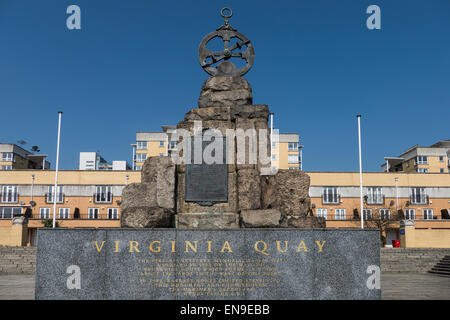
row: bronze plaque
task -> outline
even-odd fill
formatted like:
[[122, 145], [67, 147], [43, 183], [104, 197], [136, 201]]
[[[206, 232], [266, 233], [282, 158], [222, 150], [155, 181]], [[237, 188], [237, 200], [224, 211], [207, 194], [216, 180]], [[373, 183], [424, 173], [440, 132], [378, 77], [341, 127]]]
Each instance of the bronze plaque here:
[[[185, 202], [195, 202], [201, 205], [209, 206], [219, 202], [228, 202], [228, 176], [226, 160], [226, 138], [221, 138], [223, 141], [223, 160], [221, 164], [206, 164], [203, 158], [201, 164], [186, 164], [185, 185]], [[191, 163], [194, 163], [194, 139], [191, 138], [190, 149], [186, 151], [191, 153]], [[213, 141], [202, 141], [202, 153], [209, 144], [214, 143], [214, 139]]]

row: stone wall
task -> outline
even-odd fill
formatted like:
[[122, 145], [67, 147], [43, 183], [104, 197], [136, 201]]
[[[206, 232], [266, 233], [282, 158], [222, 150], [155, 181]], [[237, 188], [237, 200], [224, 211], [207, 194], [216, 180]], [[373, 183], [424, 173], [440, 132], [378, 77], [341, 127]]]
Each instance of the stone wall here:
[[18, 247], [0, 246], [0, 274], [34, 274], [36, 265], [36, 247]]

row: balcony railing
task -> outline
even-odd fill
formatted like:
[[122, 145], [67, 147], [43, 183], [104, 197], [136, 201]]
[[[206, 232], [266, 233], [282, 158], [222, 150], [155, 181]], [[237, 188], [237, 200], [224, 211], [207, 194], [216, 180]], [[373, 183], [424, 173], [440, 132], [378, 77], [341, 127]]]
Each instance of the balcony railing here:
[[[75, 216], [71, 212], [67, 218], [63, 216], [56, 215], [56, 219], [61, 220], [119, 220], [121, 215], [117, 214], [110, 214], [106, 213], [98, 214], [80, 214]], [[32, 219], [40, 220], [45, 219], [50, 219], [54, 216], [51, 213], [48, 218], [44, 217], [42, 217], [38, 214], [35, 215], [28, 219]]]
[[384, 204], [385, 198], [385, 196], [380, 194], [369, 194], [367, 195], [366, 196], [366, 203], [370, 205], [379, 204]]
[[19, 194], [17, 192], [15, 193], [10, 193], [10, 192], [8, 193], [0, 194], [0, 198], [2, 203], [17, 203], [19, 198]]
[[[46, 203], [54, 203], [53, 198], [53, 193], [45, 193]], [[56, 196], [56, 203], [63, 203], [64, 201], [64, 193], [57, 193]]]
[[338, 204], [340, 201], [340, 195], [338, 194], [323, 194], [322, 196], [322, 200], [323, 204]]
[[93, 197], [95, 203], [111, 203], [112, 201], [113, 195], [111, 192], [108, 192], [104, 193], [94, 193]]
[[427, 196], [429, 195], [419, 194], [417, 195], [411, 195], [410, 198], [411, 204], [428, 204], [429, 197]]

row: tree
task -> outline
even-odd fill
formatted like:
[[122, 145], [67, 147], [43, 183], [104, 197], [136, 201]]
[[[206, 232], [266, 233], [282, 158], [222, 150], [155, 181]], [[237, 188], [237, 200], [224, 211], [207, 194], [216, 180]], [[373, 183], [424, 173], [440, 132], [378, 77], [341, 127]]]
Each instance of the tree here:
[[[377, 229], [380, 230], [380, 238], [383, 248], [386, 244], [386, 233], [388, 229], [397, 228], [399, 227], [399, 221], [404, 219], [404, 214], [403, 208], [394, 208], [394, 204], [391, 202], [389, 208], [372, 208], [372, 213], [371, 217], [364, 216], [364, 222], [365, 228]], [[389, 212], [385, 211], [389, 209]], [[370, 209], [369, 207], [365, 209]]]
[[31, 149], [32, 152], [40, 152], [39, 147], [37, 146], [32, 146]]

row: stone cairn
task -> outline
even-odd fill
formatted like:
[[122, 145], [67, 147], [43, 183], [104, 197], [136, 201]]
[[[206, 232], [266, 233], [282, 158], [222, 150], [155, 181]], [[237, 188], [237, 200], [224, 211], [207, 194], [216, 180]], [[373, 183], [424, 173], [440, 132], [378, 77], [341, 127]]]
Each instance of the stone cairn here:
[[[261, 163], [253, 164], [228, 164], [228, 201], [205, 206], [192, 202], [185, 202], [185, 164], [175, 165], [170, 156], [164, 157], [149, 157], [142, 168], [142, 182], [127, 185], [123, 190], [121, 208], [121, 227], [142, 228], [175, 227], [187, 229], [205, 229], [216, 228], [221, 229], [270, 227], [317, 228], [325, 228], [325, 219], [310, 215], [309, 176], [299, 170], [279, 170], [275, 175], [262, 175], [260, 170], [264, 167]], [[194, 121], [202, 121], [203, 128], [218, 129], [225, 135], [225, 129], [266, 129], [269, 133], [268, 122], [269, 110], [267, 105], [252, 105], [252, 89], [244, 77], [219, 76], [209, 78], [204, 82], [198, 102], [199, 108], [194, 108], [187, 112], [183, 121], [176, 126], [194, 133]], [[267, 149], [270, 154], [270, 144]]]
[[[193, 108], [185, 114], [184, 121], [178, 122], [177, 129], [186, 131], [192, 136], [196, 135], [194, 122], [201, 121], [202, 129], [216, 129], [225, 137], [228, 130], [243, 130], [254, 129], [258, 132], [266, 132], [266, 148], [261, 149], [259, 141], [254, 141], [258, 147], [254, 149], [245, 141], [245, 161], [237, 161], [239, 150], [231, 152], [235, 160], [227, 164], [227, 201], [207, 203], [185, 201], [186, 164], [175, 164], [170, 156], [148, 158], [143, 166], [141, 183], [128, 184], [123, 190], [121, 208], [121, 227], [140, 228], [151, 228], [174, 227], [182, 229], [225, 229], [248, 228], [325, 228], [325, 219], [311, 216], [309, 192], [310, 177], [299, 170], [278, 170], [276, 174], [270, 174], [270, 162], [264, 165], [260, 152], [266, 152], [265, 157], [270, 157], [270, 132], [268, 126], [269, 109], [267, 105], [253, 105], [252, 88], [246, 79], [241, 76], [251, 68], [254, 52], [250, 41], [228, 24], [231, 13], [227, 16], [223, 14], [224, 8], [221, 13], [225, 20], [225, 24], [204, 38], [199, 48], [199, 61], [205, 71], [211, 75], [203, 84], [198, 102], [198, 108]], [[206, 43], [214, 37], [221, 37], [226, 47], [223, 52], [212, 52], [206, 49]], [[239, 70], [228, 60], [232, 57], [240, 57], [246, 60], [246, 65]], [[231, 38], [237, 38], [242, 40], [232, 47], [228, 47]], [[214, 68], [206, 60], [217, 61], [224, 60]], [[246, 46], [246, 51], [236, 54], [231, 51]], [[237, 137], [234, 137], [234, 146], [238, 145]], [[252, 155], [257, 161], [250, 161]], [[261, 135], [254, 137], [259, 140]]]

